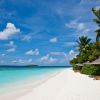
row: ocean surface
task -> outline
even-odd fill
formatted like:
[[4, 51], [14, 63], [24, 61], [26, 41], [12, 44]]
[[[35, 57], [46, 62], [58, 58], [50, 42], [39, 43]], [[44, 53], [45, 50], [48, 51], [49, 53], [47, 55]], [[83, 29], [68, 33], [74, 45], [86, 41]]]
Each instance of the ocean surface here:
[[45, 74], [46, 76], [46, 74], [61, 70], [65, 68], [69, 68], [67, 67], [59, 67], [55, 66], [57, 67], [43, 66], [39, 66], [41, 67], [27, 68], [26, 67], [24, 68], [25, 67], [19, 68], [21, 67], [17, 68], [17, 67], [12, 68], [14, 67], [9, 68], [11, 67], [6, 68], [6, 67], [2, 69], [0, 66], [0, 86], [14, 83], [19, 81], [26, 80], [32, 77], [33, 79], [37, 77]]

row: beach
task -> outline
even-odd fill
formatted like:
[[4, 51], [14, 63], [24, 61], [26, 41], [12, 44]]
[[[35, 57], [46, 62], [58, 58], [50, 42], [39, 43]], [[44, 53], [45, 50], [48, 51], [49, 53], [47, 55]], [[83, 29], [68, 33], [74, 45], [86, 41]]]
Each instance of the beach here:
[[[0, 78], [1, 76], [0, 85], [0, 100], [15, 100], [20, 97], [28, 93], [34, 89], [35, 88], [36, 88], [47, 81], [48, 80], [56, 75], [61, 72], [62, 69], [63, 71], [63, 68], [43, 68], [27, 69], [27, 70], [23, 68], [24, 69], [18, 69], [20, 70], [16, 69], [6, 70], [0, 71]], [[3, 78], [2, 76], [5, 74], [5, 75]], [[17, 79], [14, 79], [15, 78]]]
[[100, 81], [98, 80], [94, 80], [94, 79], [82, 74], [73, 72], [73, 71], [70, 67], [69, 69], [65, 69], [59, 73], [42, 84], [37, 87], [33, 89], [28, 93], [15, 100], [100, 100]]
[[[100, 100], [100, 80], [96, 80], [86, 75], [78, 73], [73, 71], [72, 68], [64, 68], [64, 69], [51, 73], [48, 74], [48, 78], [47, 75], [42, 77], [46, 77], [47, 78], [42, 78], [41, 76], [41, 80], [35, 81], [36, 82], [36, 85], [33, 80], [28, 80], [22, 84], [18, 85], [18, 83], [14, 85], [10, 86], [9, 87], [8, 92], [7, 90], [5, 94], [1, 94], [0, 92], [0, 100]], [[38, 85], [37, 83], [38, 82]]]

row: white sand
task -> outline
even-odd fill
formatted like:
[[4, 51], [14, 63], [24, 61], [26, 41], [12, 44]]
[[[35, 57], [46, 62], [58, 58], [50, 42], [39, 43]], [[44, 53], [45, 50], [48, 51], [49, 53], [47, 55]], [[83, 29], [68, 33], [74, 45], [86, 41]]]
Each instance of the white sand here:
[[15, 99], [18, 100], [100, 100], [100, 80], [94, 80], [93, 78], [89, 78], [88, 76], [73, 72], [71, 69], [66, 69], [62, 71], [60, 71], [62, 72], [53, 77], [48, 80], [42, 84], [35, 88], [31, 91], [24, 95], [19, 98]]
[[0, 86], [0, 100], [15, 100], [23, 95], [24, 95], [30, 92], [35, 88], [36, 88], [40, 85], [44, 83], [48, 80], [56, 75], [60, 72], [62, 71], [60, 70], [56, 70], [58, 71], [55, 71], [43, 74], [39, 76], [35, 77], [33, 77], [33, 76], [25, 80], [18, 81], [14, 83], [5, 85], [4, 86]]

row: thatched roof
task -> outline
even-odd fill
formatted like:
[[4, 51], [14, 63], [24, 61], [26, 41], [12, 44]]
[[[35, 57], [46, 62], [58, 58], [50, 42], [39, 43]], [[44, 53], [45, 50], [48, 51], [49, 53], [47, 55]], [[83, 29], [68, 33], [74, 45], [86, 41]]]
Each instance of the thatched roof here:
[[92, 64], [88, 61], [82, 64], [86, 65], [87, 64]]
[[90, 63], [96, 65], [100, 65], [100, 56], [99, 58], [92, 62]]
[[79, 66], [90, 65], [100, 65], [100, 57], [92, 62], [87, 61], [87, 62], [80, 64], [79, 63], [75, 65]]
[[88, 62], [83, 63], [84, 65], [88, 64], [93, 65], [100, 65], [100, 56], [99, 58], [95, 60], [92, 62], [86, 61]]
[[82, 64], [75, 64], [78, 66], [85, 66]]

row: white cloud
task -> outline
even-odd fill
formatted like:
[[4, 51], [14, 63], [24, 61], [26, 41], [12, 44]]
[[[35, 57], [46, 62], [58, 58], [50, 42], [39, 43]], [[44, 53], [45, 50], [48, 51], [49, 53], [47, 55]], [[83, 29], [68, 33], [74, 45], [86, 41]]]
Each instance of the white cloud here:
[[41, 61], [45, 61], [48, 60], [49, 56], [49, 54], [47, 54], [47, 55], [42, 57], [41, 60]]
[[25, 53], [27, 55], [39, 55], [39, 49], [34, 49], [36, 50], [30, 50]]
[[16, 46], [14, 42], [15, 41], [9, 41], [8, 45], [7, 43], [6, 46], [16, 48]]
[[51, 52], [46, 55], [40, 58], [40, 60], [42, 63], [43, 64], [56, 64], [54, 63], [59, 62], [59, 64], [66, 63], [67, 55], [65, 52]]
[[16, 63], [23, 64], [27, 64], [32, 62], [32, 59], [25, 60], [21, 59], [17, 59], [19, 60], [13, 60], [12, 63]]
[[71, 21], [70, 23], [66, 23], [65, 26], [69, 28], [78, 29], [76, 30], [81, 30], [85, 29], [85, 24], [84, 23], [80, 23], [76, 20]]
[[66, 47], [67, 46], [76, 46], [76, 42], [65, 42], [64, 46]]
[[65, 52], [50, 52], [51, 55], [56, 55], [60, 56], [63, 55], [64, 57], [68, 57], [67, 56]]
[[30, 50], [25, 53], [27, 55], [33, 55], [33, 50]]
[[25, 41], [30, 41], [32, 38], [33, 37], [29, 35], [25, 35], [22, 40]]
[[32, 59], [31, 58], [27, 60], [22, 59], [14, 60], [13, 59], [12, 63], [24, 64], [28, 64], [32, 62]]
[[23, 64], [24, 62], [25, 64], [25, 61], [21, 59], [19, 59], [18, 62], [19, 63]]
[[80, 31], [85, 29], [85, 24], [83, 23], [78, 23], [77, 27], [77, 31], [78, 29]]
[[9, 41], [9, 43], [5, 45], [10, 48], [5, 51], [9, 52], [13, 52], [16, 51], [16, 47], [17, 47], [14, 42], [15, 41]]
[[70, 50], [69, 53], [70, 55], [74, 55], [75, 54], [74, 50]]
[[48, 63], [53, 63], [57, 62], [57, 58], [50, 57], [48, 60]]
[[17, 60], [14, 60], [11, 62], [16, 63], [17, 63]]
[[55, 58], [51, 57], [48, 53], [46, 56], [41, 57], [40, 61], [46, 64], [49, 64], [57, 62], [57, 58]]
[[96, 6], [95, 9], [98, 10], [100, 9], [100, 6]]
[[7, 44], [5, 45], [9, 46], [13, 46], [14, 45], [14, 41], [11, 41]]
[[78, 22], [78, 20], [73, 20], [71, 21], [69, 22], [71, 23], [66, 23], [65, 25], [67, 28], [71, 28], [76, 30], [77, 32], [86, 33], [90, 31], [90, 28], [89, 30], [83, 22]]
[[39, 49], [36, 49], [33, 51], [34, 55], [39, 55]]
[[0, 33], [0, 40], [6, 40], [11, 36], [17, 33], [18, 32], [20, 32], [20, 29], [16, 28], [14, 24], [12, 23], [7, 23], [6, 28], [2, 31]]
[[6, 56], [4, 55], [6, 54], [1, 54], [2, 57]]
[[15, 48], [11, 48], [6, 50], [8, 52], [15, 52], [17, 50]]
[[78, 53], [78, 52], [73, 51], [75, 50], [70, 50], [69, 53], [69, 58], [71, 59], [76, 57]]
[[55, 36], [53, 39], [52, 37], [49, 41], [52, 43], [56, 43], [58, 40]]
[[65, 64], [66, 66], [67, 62], [69, 64], [68, 62], [70, 62], [68, 61], [74, 57], [77, 57], [75, 56], [79, 53], [74, 51], [75, 50], [70, 50], [70, 51], [66, 53], [64, 52], [56, 52], [56, 51], [48, 53], [48, 54], [40, 58], [39, 60], [41, 64], [50, 64], [48, 65], [52, 64], [56, 65], [54, 64], [58, 65]]

